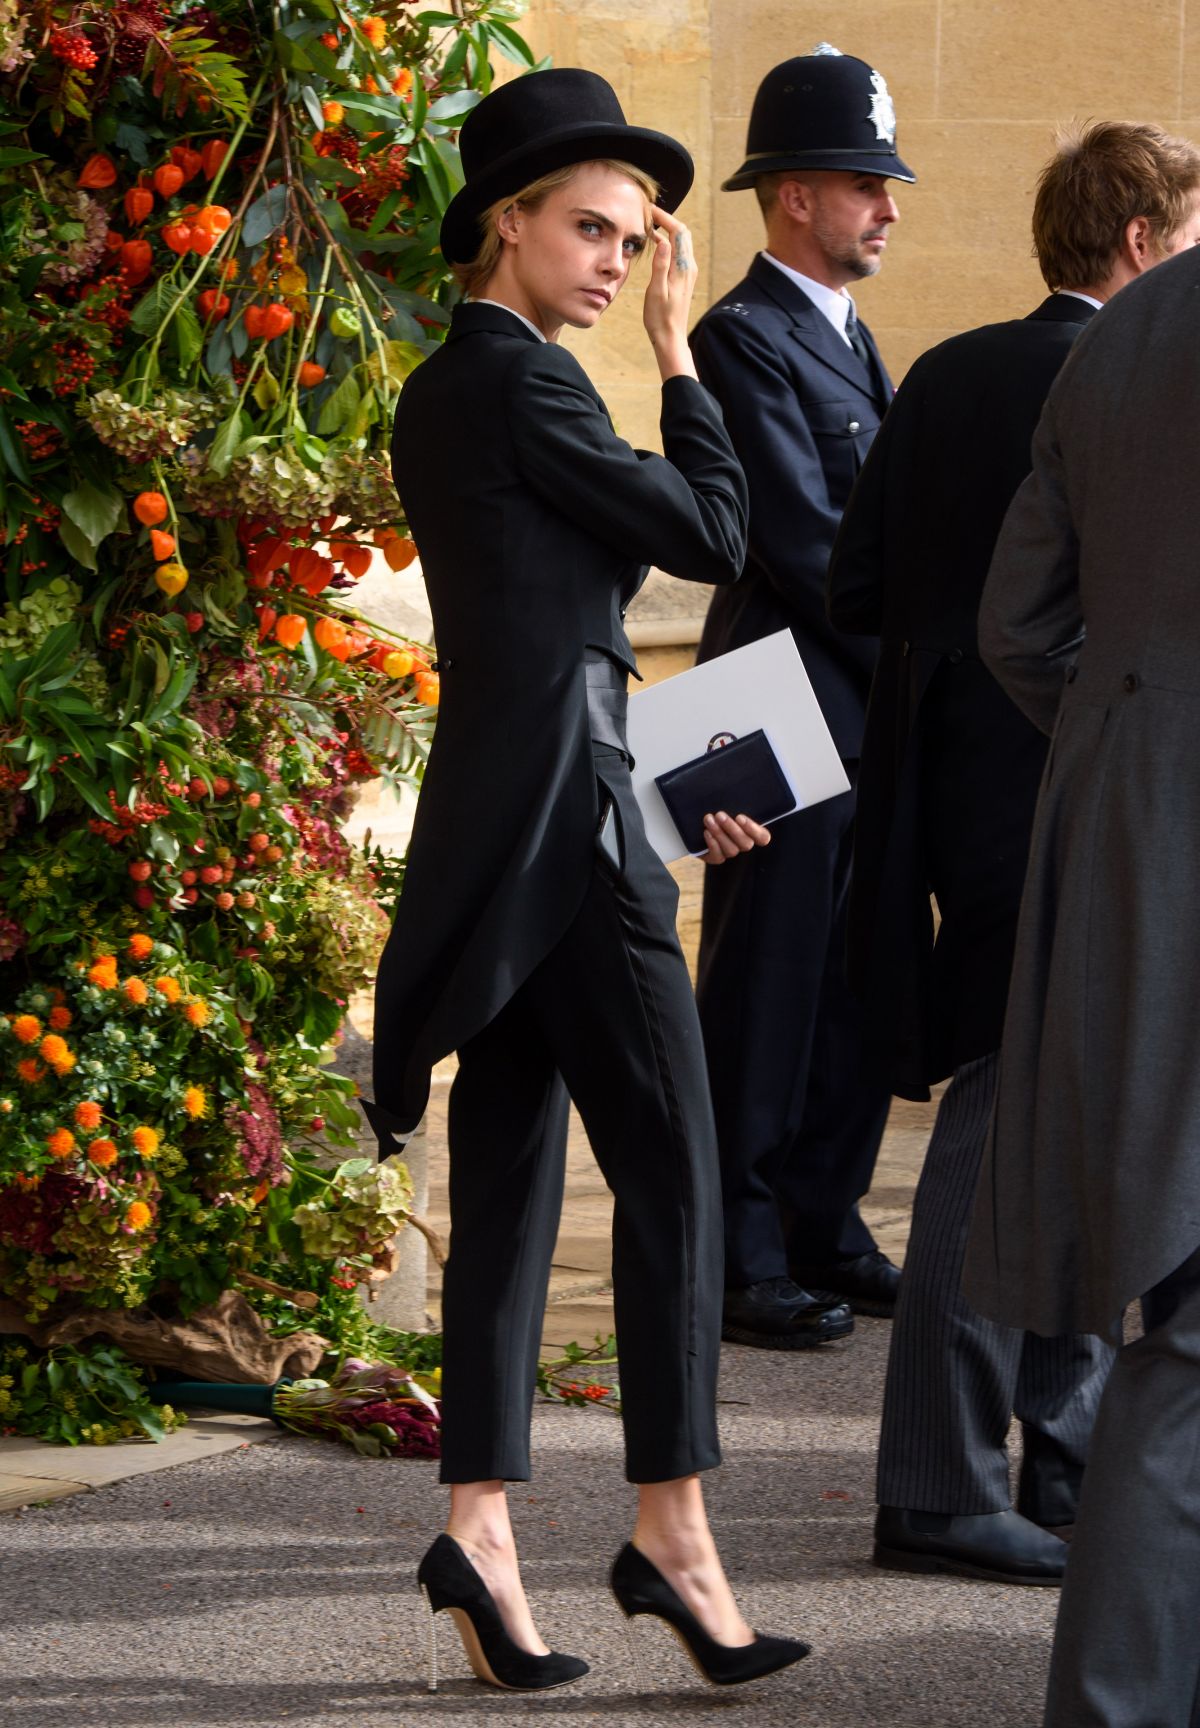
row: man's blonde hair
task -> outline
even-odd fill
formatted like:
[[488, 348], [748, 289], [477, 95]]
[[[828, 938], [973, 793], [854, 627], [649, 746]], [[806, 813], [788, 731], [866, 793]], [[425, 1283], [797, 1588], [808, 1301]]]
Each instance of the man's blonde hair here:
[[504, 244], [498, 230], [498, 218], [511, 206], [518, 204], [529, 210], [537, 210], [550, 194], [571, 182], [585, 165], [607, 168], [633, 181], [652, 204], [658, 200], [659, 188], [649, 175], [642, 170], [620, 160], [600, 159], [594, 163], [575, 163], [542, 176], [517, 193], [496, 201], [479, 218], [482, 237], [479, 249], [472, 260], [452, 265], [452, 274], [465, 296], [480, 296], [499, 264]]
[[1161, 254], [1190, 215], [1200, 183], [1200, 153], [1191, 143], [1148, 123], [1097, 122], [1059, 136], [1055, 153], [1039, 177], [1032, 220], [1034, 253], [1049, 289], [1085, 288], [1103, 283], [1113, 271], [1129, 222], [1139, 217], [1147, 219], [1152, 243]]

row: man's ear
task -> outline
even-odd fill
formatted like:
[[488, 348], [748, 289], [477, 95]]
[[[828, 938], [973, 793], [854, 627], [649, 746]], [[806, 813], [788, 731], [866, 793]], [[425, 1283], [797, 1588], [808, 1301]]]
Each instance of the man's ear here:
[[1133, 268], [1140, 272], [1144, 270], [1154, 261], [1155, 251], [1149, 219], [1144, 216], [1136, 216], [1127, 223], [1124, 235], [1124, 249], [1128, 261]]
[[793, 220], [802, 221], [806, 223], [810, 221], [815, 201], [815, 192], [811, 185], [800, 179], [787, 179], [780, 184], [777, 196], [780, 209]]

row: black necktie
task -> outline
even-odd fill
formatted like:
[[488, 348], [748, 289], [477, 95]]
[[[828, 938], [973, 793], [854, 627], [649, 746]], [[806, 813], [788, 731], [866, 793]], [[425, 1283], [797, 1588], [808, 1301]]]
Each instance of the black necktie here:
[[845, 334], [852, 349], [871, 375], [872, 369], [870, 352], [860, 329], [853, 304], [851, 304], [845, 327]]

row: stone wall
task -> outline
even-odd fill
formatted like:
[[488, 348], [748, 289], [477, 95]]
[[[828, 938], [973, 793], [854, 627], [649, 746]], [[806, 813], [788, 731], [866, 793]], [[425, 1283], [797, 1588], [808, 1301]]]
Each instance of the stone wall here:
[[[631, 120], [673, 132], [698, 159], [697, 184], [683, 211], [693, 230], [702, 267], [696, 299], [701, 307], [740, 278], [761, 237], [753, 193], [722, 194], [717, 186], [742, 160], [747, 117], [757, 83], [770, 66], [825, 39], [881, 70], [897, 103], [900, 151], [921, 183], [896, 188], [901, 214], [884, 270], [857, 295], [897, 380], [922, 350], [960, 328], [1026, 312], [1042, 296], [1041, 280], [1030, 255], [1029, 220], [1034, 182], [1060, 124], [1095, 118], [1149, 119], [1200, 140], [1200, 97], [1190, 94], [1200, 69], [1200, 0], [1147, 0], [1139, 9], [1111, 0], [849, 0], [821, 5], [794, 0], [534, 0], [521, 26], [538, 51], [561, 65], [586, 65], [611, 79]], [[634, 280], [597, 332], [572, 343], [608, 401], [621, 432], [642, 445], [656, 444], [657, 389]]]

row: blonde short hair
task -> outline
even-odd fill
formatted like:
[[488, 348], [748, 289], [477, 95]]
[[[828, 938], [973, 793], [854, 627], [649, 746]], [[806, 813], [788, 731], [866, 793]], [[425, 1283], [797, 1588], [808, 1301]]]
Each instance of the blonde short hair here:
[[1189, 216], [1200, 181], [1200, 152], [1188, 142], [1149, 123], [1094, 122], [1079, 131], [1060, 134], [1055, 154], [1039, 176], [1032, 221], [1034, 253], [1049, 289], [1082, 288], [1101, 283], [1112, 273], [1129, 222], [1141, 216], [1148, 221], [1152, 243], [1161, 254]]
[[530, 210], [537, 210], [551, 193], [570, 183], [584, 166], [594, 165], [610, 169], [634, 182], [652, 204], [658, 200], [659, 188], [649, 175], [639, 168], [619, 160], [600, 159], [595, 164], [575, 163], [541, 176], [517, 193], [496, 201], [478, 218], [482, 236], [479, 249], [471, 260], [452, 265], [452, 274], [465, 296], [479, 296], [498, 267], [504, 244], [497, 227], [498, 216], [516, 203]]

